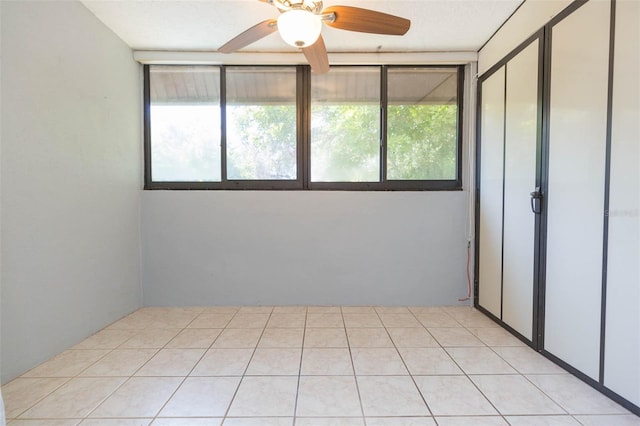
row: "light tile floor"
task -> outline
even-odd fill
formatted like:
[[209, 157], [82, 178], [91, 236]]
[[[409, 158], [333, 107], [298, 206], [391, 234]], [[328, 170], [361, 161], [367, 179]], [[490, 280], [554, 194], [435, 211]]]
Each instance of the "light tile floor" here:
[[173, 425], [293, 425], [300, 426], [345, 425], [444, 425], [640, 425], [640, 419], [528, 348], [481, 313], [469, 307], [310, 307], [143, 308], [111, 325], [81, 343], [38, 366], [2, 387], [9, 425], [95, 425]]

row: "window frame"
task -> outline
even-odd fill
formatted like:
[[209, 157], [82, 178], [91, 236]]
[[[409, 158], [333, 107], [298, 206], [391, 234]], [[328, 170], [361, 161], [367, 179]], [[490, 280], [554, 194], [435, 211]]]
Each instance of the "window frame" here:
[[[143, 98], [144, 190], [333, 190], [356, 191], [447, 191], [462, 190], [462, 158], [464, 87], [464, 65], [375, 65], [338, 65], [331, 68], [346, 67], [379, 67], [380, 74], [380, 180], [376, 182], [312, 182], [310, 177], [311, 157], [311, 69], [306, 65], [216, 65], [220, 71], [220, 88], [221, 138], [220, 143], [221, 181], [152, 181], [152, 170], [150, 71], [151, 65], [143, 65]], [[275, 68], [296, 68], [296, 180], [236, 180], [227, 178], [226, 125], [226, 67]], [[388, 180], [386, 175], [387, 169], [387, 138], [388, 72], [389, 68], [449, 68], [457, 72], [457, 87], [456, 178], [449, 180]], [[179, 67], [183, 65], [165, 65]]]

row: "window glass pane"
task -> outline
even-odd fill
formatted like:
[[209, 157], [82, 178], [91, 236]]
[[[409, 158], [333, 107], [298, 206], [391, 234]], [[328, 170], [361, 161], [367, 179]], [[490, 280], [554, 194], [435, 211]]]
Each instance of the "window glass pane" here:
[[221, 181], [220, 143], [220, 113], [219, 100], [220, 74], [218, 67], [194, 67], [150, 66], [150, 114], [151, 166], [152, 180], [157, 182], [168, 181]]
[[457, 176], [457, 69], [411, 68], [388, 68], [387, 173], [387, 180], [455, 180]]
[[334, 67], [329, 73], [321, 75], [312, 75], [311, 90], [312, 103], [311, 110], [311, 180], [317, 182], [378, 182], [380, 178], [380, 67]]
[[254, 179], [267, 180], [293, 180], [297, 179], [296, 130], [296, 67], [227, 67], [226, 72], [227, 165], [227, 179], [244, 180]]

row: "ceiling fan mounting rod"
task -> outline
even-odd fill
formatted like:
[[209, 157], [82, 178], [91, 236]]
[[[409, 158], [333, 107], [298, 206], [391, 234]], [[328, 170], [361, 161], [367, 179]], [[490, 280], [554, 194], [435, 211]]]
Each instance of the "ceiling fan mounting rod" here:
[[323, 2], [320, 0], [266, 0], [267, 3], [274, 6], [282, 11], [297, 10], [305, 10], [313, 13], [318, 14], [322, 11], [323, 7]]

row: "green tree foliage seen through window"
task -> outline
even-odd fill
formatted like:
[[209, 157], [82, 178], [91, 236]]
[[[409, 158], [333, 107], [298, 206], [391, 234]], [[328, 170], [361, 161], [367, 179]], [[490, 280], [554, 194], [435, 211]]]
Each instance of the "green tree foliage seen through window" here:
[[267, 105], [227, 106], [228, 125], [227, 130], [227, 171], [229, 179], [296, 179], [296, 105], [286, 105]]
[[457, 120], [457, 105], [388, 105], [387, 178], [391, 180], [437, 180], [456, 179]]
[[[437, 180], [456, 179], [457, 125], [457, 105], [390, 105], [388, 109], [387, 178], [391, 180]], [[379, 181], [380, 111], [378, 105], [320, 105], [312, 109], [311, 162], [312, 181]], [[290, 106], [253, 106], [235, 109], [233, 124], [229, 129], [229, 178], [295, 179], [295, 108]]]
[[312, 108], [311, 129], [311, 175], [312, 181], [375, 182], [379, 180], [380, 127], [379, 105], [363, 104], [334, 105], [328, 104], [313, 104]]

